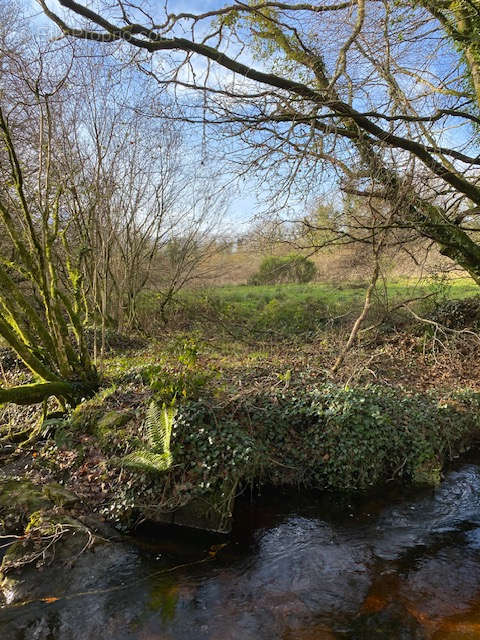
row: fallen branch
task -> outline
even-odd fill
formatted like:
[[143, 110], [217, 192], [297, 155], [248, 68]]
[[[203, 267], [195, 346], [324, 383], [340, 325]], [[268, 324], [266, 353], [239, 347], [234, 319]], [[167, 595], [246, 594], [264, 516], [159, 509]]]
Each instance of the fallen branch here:
[[371, 325], [360, 330], [359, 333], [365, 333], [380, 327], [391, 314], [396, 311], [403, 308], [407, 308], [409, 304], [416, 302], [425, 300], [437, 294], [433, 292], [422, 296], [419, 296], [405, 300], [399, 303], [386, 311], [379, 322]]

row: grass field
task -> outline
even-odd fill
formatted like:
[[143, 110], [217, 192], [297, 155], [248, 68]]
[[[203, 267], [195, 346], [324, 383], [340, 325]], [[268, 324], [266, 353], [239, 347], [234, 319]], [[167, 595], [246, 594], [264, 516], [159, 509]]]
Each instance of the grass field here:
[[[255, 335], [271, 331], [273, 335], [303, 335], [318, 331], [327, 321], [346, 315], [346, 321], [362, 307], [368, 282], [347, 283], [338, 285], [323, 283], [271, 285], [257, 286], [238, 285], [217, 287], [202, 291], [184, 291], [179, 298], [179, 307], [184, 322], [200, 326], [214, 322], [232, 327], [236, 326]], [[383, 314], [403, 301], [417, 299], [417, 309], [428, 311], [443, 301], [451, 299], [462, 299], [479, 293], [478, 285], [469, 278], [442, 280], [429, 279], [417, 280], [403, 278], [378, 282], [374, 293], [371, 315]]]
[[[348, 283], [337, 285], [326, 283], [312, 283], [308, 284], [290, 284], [257, 286], [239, 285], [218, 287], [210, 290], [210, 294], [221, 299], [226, 303], [242, 305], [246, 309], [259, 310], [274, 300], [304, 302], [320, 302], [334, 310], [342, 310], [362, 303], [368, 283]], [[465, 277], [446, 281], [407, 279], [392, 279], [385, 283], [379, 282], [376, 288], [376, 299], [384, 301], [388, 298], [390, 301], [418, 297], [431, 293], [450, 299], [462, 299], [479, 293], [478, 285], [471, 279]]]
[[[155, 325], [155, 297], [151, 297], [148, 318], [153, 339], [142, 349], [126, 353], [111, 353], [106, 363], [105, 371], [114, 380], [121, 380], [125, 371], [153, 366], [161, 369], [167, 387], [176, 388], [178, 396], [207, 392], [213, 395], [244, 396], [261, 389], [287, 385], [312, 386], [332, 379], [329, 371], [347, 341], [354, 322], [363, 303], [367, 284], [354, 282], [338, 286], [325, 283], [270, 286], [226, 286], [182, 292], [179, 302], [168, 323]], [[334, 379], [346, 384], [372, 382], [419, 390], [470, 385], [477, 386], [477, 356], [480, 346], [472, 331], [434, 334], [433, 326], [414, 317], [403, 308], [387, 313], [402, 301], [431, 296], [413, 303], [417, 314], [425, 318], [436, 318], [440, 309], [450, 313], [449, 301], [478, 295], [478, 286], [467, 277], [447, 281], [394, 279], [377, 287], [372, 308], [364, 323], [365, 332], [359, 334], [341, 370]]]

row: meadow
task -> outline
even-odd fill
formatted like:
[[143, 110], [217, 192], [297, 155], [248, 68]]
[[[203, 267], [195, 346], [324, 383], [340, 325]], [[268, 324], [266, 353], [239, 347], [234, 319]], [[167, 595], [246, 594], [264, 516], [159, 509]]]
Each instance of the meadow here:
[[[181, 292], [171, 310], [168, 326], [188, 330], [194, 329], [204, 332], [225, 333], [254, 340], [292, 338], [301, 340], [319, 335], [325, 328], [334, 324], [348, 325], [363, 306], [368, 282], [355, 280], [338, 283], [324, 282], [314, 282], [306, 284], [250, 285], [225, 285]], [[429, 314], [437, 307], [449, 300], [462, 300], [477, 295], [478, 287], [473, 280], [467, 277], [451, 278], [399, 278], [380, 281], [376, 286], [369, 315], [370, 319], [386, 319], [402, 316], [401, 304], [408, 303], [421, 314]], [[163, 320], [158, 317], [155, 292], [145, 295], [140, 313], [161, 330]]]

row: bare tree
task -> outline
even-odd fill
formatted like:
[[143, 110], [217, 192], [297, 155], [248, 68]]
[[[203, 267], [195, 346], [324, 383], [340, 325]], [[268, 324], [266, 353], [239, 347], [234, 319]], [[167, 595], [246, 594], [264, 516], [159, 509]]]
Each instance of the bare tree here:
[[[72, 209], [75, 213], [72, 233], [89, 251], [90, 257], [86, 264], [86, 277], [94, 310], [103, 320], [102, 327], [107, 319], [118, 328], [130, 328], [135, 322], [137, 296], [149, 280], [153, 262], [176, 222], [174, 207], [186, 186], [186, 172], [181, 165], [182, 138], [178, 127], [159, 118], [153, 119], [138, 112], [132, 89], [127, 80], [112, 88], [101, 62], [84, 64], [76, 71], [78, 81], [85, 87], [95, 86], [88, 102], [78, 95], [69, 102], [70, 115], [63, 118], [63, 132], [59, 147]], [[72, 126], [72, 120], [82, 126]], [[142, 101], [148, 97], [142, 92]]]
[[[190, 100], [190, 109], [178, 115], [197, 123], [224, 125], [250, 148], [250, 163], [245, 169], [276, 171], [282, 194], [286, 197], [300, 180], [306, 186], [321, 170], [330, 181], [336, 176], [342, 186], [369, 196], [375, 192], [399, 212], [399, 223], [434, 241], [442, 251], [480, 283], [480, 246], [468, 226], [480, 205], [477, 177], [479, 162], [476, 150], [480, 78], [476, 36], [480, 19], [476, 0], [438, 1], [349, 0], [345, 2], [289, 3], [275, 1], [235, 2], [206, 12], [170, 12], [167, 5], [153, 7], [151, 12], [125, 0], [96, 10], [73, 0], [59, 0], [66, 13], [55, 13], [47, 0], [37, 1], [66, 36], [102, 43], [124, 53], [138, 51], [136, 64], [165, 88], [172, 84], [200, 95], [199, 101]], [[280, 160], [288, 166], [288, 171], [278, 170]]]
[[153, 283], [159, 297], [159, 310], [163, 321], [167, 322], [167, 309], [176, 296], [185, 286], [194, 282], [203, 285], [218, 275], [218, 269], [212, 262], [212, 258], [224, 249], [217, 241], [217, 233], [222, 224], [228, 206], [229, 192], [216, 183], [214, 174], [204, 178], [198, 177], [195, 181], [195, 189], [190, 189], [193, 185], [189, 183], [188, 200], [182, 203], [182, 215], [171, 231], [168, 242], [163, 248], [156, 264], [155, 277]]
[[109, 321], [121, 328], [130, 328], [136, 321], [138, 296], [157, 273], [165, 249], [174, 238], [182, 239], [182, 260], [176, 264], [175, 273], [165, 277], [169, 299], [192, 275], [192, 265], [199, 264], [198, 242], [204, 240], [212, 218], [207, 205], [214, 197], [210, 187], [195, 195], [196, 171], [186, 163], [180, 126], [163, 120], [157, 109], [154, 118], [145, 104], [147, 93], [139, 94], [139, 82], [129, 86], [129, 72], [124, 73], [120, 82], [97, 55], [79, 56], [74, 48], [27, 37], [20, 42], [1, 42], [4, 79], [0, 107], [0, 135], [3, 145], [0, 167], [0, 220], [2, 251], [0, 258], [0, 335], [33, 372], [35, 384], [0, 390], [0, 402], [36, 403], [52, 394], [72, 404], [95, 391], [98, 385], [96, 338], [92, 357], [85, 330], [99, 327], [101, 356], [105, 349], [105, 331]]
[[[0, 390], [0, 402], [35, 403], [54, 395], [73, 404], [94, 391], [98, 384], [98, 376], [89, 354], [84, 331], [86, 311], [82, 289], [81, 260], [71, 249], [67, 233], [70, 222], [63, 210], [63, 188], [53, 161], [53, 131], [55, 126], [52, 104], [65, 81], [65, 74], [45, 78], [42, 66], [37, 66], [37, 75], [32, 76], [33, 90], [27, 104], [11, 95], [5, 96], [0, 107], [0, 134], [2, 145], [2, 169], [0, 183], [0, 226], [10, 246], [9, 254], [0, 255], [0, 335], [24, 362], [38, 381], [32, 384]], [[15, 144], [16, 132], [25, 125], [26, 114], [31, 125], [36, 118], [37, 132], [33, 139], [26, 138]]]

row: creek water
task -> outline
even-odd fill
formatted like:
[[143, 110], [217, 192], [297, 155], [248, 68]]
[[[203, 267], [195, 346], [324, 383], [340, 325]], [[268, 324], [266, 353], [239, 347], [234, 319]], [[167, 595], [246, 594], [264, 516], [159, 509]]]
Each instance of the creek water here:
[[344, 496], [271, 492], [251, 500], [246, 495], [237, 501], [234, 527], [231, 536], [215, 539], [200, 533], [169, 529], [144, 529], [134, 543], [125, 543], [123, 553], [104, 571], [95, 566], [95, 553], [91, 554], [93, 566], [63, 594], [50, 589], [54, 602], [34, 602], [18, 607], [5, 606], [0, 612], [0, 640], [254, 640], [330, 640], [334, 638], [426, 638], [435, 640], [480, 639], [480, 464], [467, 463], [449, 471], [439, 488], [422, 490], [392, 488], [370, 496], [350, 500]]

